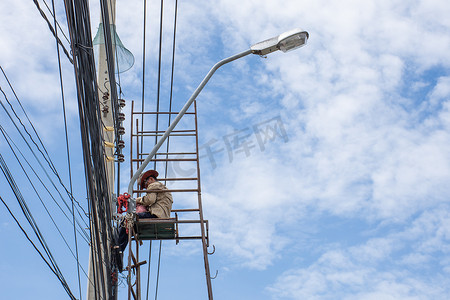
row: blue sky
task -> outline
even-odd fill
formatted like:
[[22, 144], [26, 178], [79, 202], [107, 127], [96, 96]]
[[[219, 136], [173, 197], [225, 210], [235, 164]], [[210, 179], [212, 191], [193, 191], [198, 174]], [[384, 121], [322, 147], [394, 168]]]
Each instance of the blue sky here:
[[[421, 1], [267, 1], [179, 1], [174, 90], [174, 106], [181, 107], [215, 62], [246, 49], [250, 45], [298, 26], [308, 31], [311, 36], [307, 46], [291, 53], [275, 53], [264, 59], [256, 56], [247, 57], [220, 68], [198, 98], [202, 183], [205, 217], [209, 220], [211, 241], [217, 251], [210, 257], [211, 273], [219, 276], [213, 280], [214, 299], [445, 299], [449, 297], [450, 247], [450, 133], [450, 51], [450, 4], [445, 0]], [[45, 144], [63, 180], [68, 183], [61, 101], [54, 39], [33, 3], [13, 1], [0, 3], [0, 62]], [[60, 284], [29, 244], [4, 207], [0, 206], [0, 235], [2, 239], [0, 271], [0, 285], [4, 299], [63, 299], [67, 296]], [[200, 244], [164, 242], [158, 299], [206, 299]], [[135, 56], [135, 66], [120, 76], [125, 100], [140, 100], [142, 85], [142, 1], [117, 1], [117, 31], [123, 43]], [[62, 57], [74, 187], [77, 200], [86, 207], [75, 89], [72, 66]], [[75, 262], [25, 180], [21, 189], [75, 295], [79, 295]], [[149, 110], [156, 93], [159, 3], [148, 1], [146, 93]], [[173, 3], [166, 3], [161, 92], [162, 101], [167, 101], [170, 75]], [[13, 194], [2, 174], [0, 194], [20, 220], [25, 222]], [[2, 137], [0, 151], [17, 181], [24, 176]], [[0, 123], [25, 152], [25, 146], [2, 110]], [[63, 217], [54, 214], [73, 249], [73, 228]], [[92, 22], [95, 34], [99, 18], [98, 3], [91, 3]], [[87, 271], [88, 247], [79, 241], [81, 263]], [[125, 162], [122, 172], [122, 192], [126, 190], [129, 167]], [[4, 78], [0, 76], [0, 87], [13, 99]], [[64, 8], [57, 2], [58, 18], [63, 25]], [[81, 295], [84, 300], [86, 280], [83, 274]], [[207, 157], [207, 147], [218, 153]], [[126, 299], [125, 289], [121, 288], [120, 299]], [[55, 210], [47, 196], [42, 198]]]

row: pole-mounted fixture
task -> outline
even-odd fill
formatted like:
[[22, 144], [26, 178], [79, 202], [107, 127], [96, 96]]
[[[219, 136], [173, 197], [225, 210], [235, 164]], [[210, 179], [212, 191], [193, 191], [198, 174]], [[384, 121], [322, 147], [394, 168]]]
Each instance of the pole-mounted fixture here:
[[277, 36], [255, 44], [250, 47], [253, 54], [262, 55], [266, 55], [275, 51], [280, 50], [284, 52], [288, 52], [306, 45], [309, 36], [308, 32], [304, 31], [299, 28], [289, 31]]

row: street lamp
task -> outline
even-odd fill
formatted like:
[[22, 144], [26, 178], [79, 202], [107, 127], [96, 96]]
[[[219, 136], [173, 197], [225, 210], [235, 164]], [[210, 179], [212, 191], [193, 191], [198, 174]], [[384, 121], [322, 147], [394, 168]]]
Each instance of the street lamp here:
[[[298, 28], [297, 29], [291, 30], [280, 35], [252, 45], [248, 50], [242, 52], [220, 61], [214, 65], [205, 77], [189, 99], [152, 150], [131, 179], [128, 188], [128, 194], [132, 195], [133, 187], [134, 183], [162, 145], [196, 98], [217, 69], [226, 64], [237, 59], [241, 58], [250, 54], [255, 54], [263, 56], [278, 50], [286, 52], [305, 46], [309, 37], [309, 33]], [[135, 207], [135, 201], [131, 200], [129, 205], [130, 211], [134, 211]]]
[[263, 56], [278, 50], [285, 52], [291, 51], [295, 49], [299, 48], [305, 45], [309, 36], [308, 32], [304, 31], [299, 28], [297, 28], [284, 33], [280, 35], [252, 45], [250, 48], [253, 54], [257, 54]]

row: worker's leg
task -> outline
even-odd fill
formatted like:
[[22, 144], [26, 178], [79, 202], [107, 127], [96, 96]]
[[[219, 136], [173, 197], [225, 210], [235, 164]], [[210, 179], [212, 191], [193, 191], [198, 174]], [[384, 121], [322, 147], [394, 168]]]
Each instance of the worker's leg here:
[[157, 218], [157, 216], [152, 214], [149, 212], [144, 212], [142, 213], [137, 213], [137, 215], [140, 219], [147, 218]]
[[122, 253], [124, 251], [128, 243], [128, 236], [126, 228], [122, 226], [120, 226], [119, 231], [119, 236], [118, 241], [119, 245], [119, 249]]
[[[119, 246], [120, 248], [118, 249], [122, 252], [126, 249], [128, 242], [128, 234], [126, 229], [124, 226], [120, 226], [119, 231], [119, 236], [118, 240]], [[142, 219], [145, 218], [156, 218], [158, 217], [148, 212], [143, 212], [145, 213], [138, 213], [137, 216]]]

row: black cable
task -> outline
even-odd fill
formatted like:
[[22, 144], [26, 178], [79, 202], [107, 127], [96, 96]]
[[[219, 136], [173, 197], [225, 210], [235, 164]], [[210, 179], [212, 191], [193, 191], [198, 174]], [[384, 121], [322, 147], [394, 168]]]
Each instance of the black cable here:
[[[5, 139], [7, 143], [19, 164], [22, 165], [13, 147], [14, 146], [21, 156], [23, 160], [27, 163], [28, 167], [33, 171], [35, 178], [39, 181], [60, 210], [67, 219], [71, 224], [73, 226], [74, 224], [70, 218], [67, 215], [63, 209], [44, 183], [40, 177], [36, 172], [19, 148], [12, 140], [10, 136], [9, 136], [4, 128], [0, 125], [0, 131]], [[80, 231], [78, 231], [83, 237], [87, 244], [88, 242], [88, 237], [84, 230], [83, 229], [82, 225], [76, 219], [76, 223], [79, 227]], [[32, 182], [31, 179], [30, 182]]]
[[[42, 254], [37, 248], [34, 243], [32, 243], [35, 248], [50, 268], [60, 281], [63, 287], [71, 298], [72, 299], [76, 299], [72, 293], [59, 268], [44, 238], [21, 193], [14, 179], [1, 154], [0, 155], [0, 168], [5, 176], [21, 208], [21, 209], [29, 224], [32, 228], [47, 257], [46, 259]], [[25, 236], [31, 241], [27, 235]], [[17, 223], [17, 218], [14, 218], [16, 221]], [[19, 225], [22, 230], [24, 229]]]
[[[144, 112], [145, 92], [145, 76], [146, 48], [146, 0], [144, 0], [144, 5], [143, 26], [143, 56], [142, 77], [142, 89], [141, 108], [141, 112]], [[141, 132], [143, 131], [144, 115], [145, 114], [141, 114]], [[141, 154], [143, 151], [143, 135], [141, 135], [140, 152]]]
[[66, 291], [72, 299], [77, 299], [71, 294], [70, 289], [68, 291], [65, 285], [67, 284], [63, 281], [62, 281], [57, 272], [50, 264], [46, 259], [42, 253], [37, 247], [28, 235], [17, 219], [12, 212], [6, 203], [2, 198], [0, 195], [0, 199], [3, 204], [6, 208], [11, 216], [19, 227], [27, 239], [32, 245], [33, 247], [38, 253], [50, 269], [57, 277], [61, 282], [66, 290]]
[[[110, 244], [108, 240], [112, 235], [112, 221], [110, 207], [110, 197], [105, 167], [104, 146], [102, 135], [103, 128], [101, 120], [101, 114], [93, 50], [89, 11], [87, 0], [64, 0], [71, 43], [72, 53], [74, 53], [74, 70], [77, 88], [78, 104], [85, 174], [90, 216], [91, 250], [99, 259], [92, 262], [94, 277], [94, 288], [95, 294], [104, 299], [109, 299], [112, 292], [112, 269], [110, 255], [111, 249], [105, 246]], [[111, 38], [106, 31], [105, 38], [105, 45]], [[102, 11], [105, 15], [105, 5], [102, 1]], [[109, 21], [103, 21], [104, 27], [108, 27]], [[110, 74], [115, 75], [111, 71], [112, 65], [109, 70]], [[116, 84], [111, 84], [113, 90]]]
[[[35, 186], [32, 180], [28, 175], [24, 167], [18, 158], [15, 152], [13, 150], [13, 153], [15, 157], [21, 168], [36, 194], [38, 198], [55, 227], [67, 247], [76, 261], [78, 266], [80, 267], [80, 265], [78, 255], [76, 255], [70, 247], [67, 241], [61, 231], [59, 227], [45, 204]], [[3, 130], [0, 125], [0, 129], [4, 135], [5, 134]], [[87, 274], [86, 273], [82, 267], [81, 268], [85, 274]], [[9, 141], [7, 140], [7, 141], [9, 145]]]
[[[68, 190], [65, 186], [56, 169], [47, 150], [29, 117], [14, 89], [10, 81], [2, 67], [0, 65], [0, 70], [1, 70], [10, 88], [14, 95], [16, 100], [29, 123], [35, 135], [41, 146], [36, 143], [33, 138], [24, 125], [21, 120], [16, 113], [11, 103], [4, 92], [0, 88], [7, 102], [14, 114], [33, 143], [44, 158], [52, 171], [58, 179], [63, 188], [66, 192], [71, 200], [75, 202], [80, 210], [81, 209], [85, 216], [86, 214], [84, 209]], [[28, 143], [13, 120], [10, 114], [7, 112], [9, 117], [32, 152], [35, 157], [39, 161]], [[2, 105], [5, 111], [7, 109]], [[82, 214], [77, 210], [80, 216]]]
[[[123, 95], [121, 86], [120, 71], [120, 65], [119, 67], [117, 40], [118, 36], [116, 30], [116, 26], [114, 25], [114, 43], [115, 57], [117, 68], [117, 78], [118, 82], [117, 82], [119, 89], [119, 99], [123, 99], [122, 95]], [[119, 159], [117, 161], [117, 171], [116, 176], [117, 180], [116, 185], [117, 183], [117, 193], [116, 191], [117, 197], [120, 193], [120, 169], [121, 163]], [[117, 157], [120, 157], [122, 153], [122, 148], [118, 146], [119, 140], [119, 136], [121, 135], [115, 135], [116, 151]], [[116, 24], [115, 15], [113, 17], [112, 24], [115, 24]], [[121, 120], [119, 126], [123, 128], [123, 123]], [[116, 225], [119, 226], [119, 224]]]
[[[162, 53], [162, 48], [163, 26], [163, 14], [164, 8], [163, 4], [164, 0], [161, 0], [160, 11], [160, 21], [159, 44], [159, 48], [158, 69], [157, 90], [156, 117], [156, 127], [155, 132], [156, 130], [155, 139], [155, 145], [157, 144], [158, 138], [159, 120], [160, 98], [161, 75]], [[156, 160], [154, 163], [154, 169], [156, 169]], [[155, 153], [155, 158], [157, 158], [157, 156]]]
[[[73, 194], [72, 180], [71, 173], [70, 155], [68, 134], [66, 112], [62, 73], [61, 64], [60, 54], [58, 42], [58, 25], [56, 18], [55, 5], [54, 0], [52, 0], [52, 14], [54, 22], [55, 34], [59, 73], [60, 85], [62, 103], [64, 123], [65, 133], [66, 147], [68, 168], [69, 182], [70, 189], [70, 193]], [[77, 233], [75, 222], [75, 211], [74, 202], [72, 198], [72, 214], [73, 226], [74, 238], [77, 266], [77, 274], [79, 293], [80, 300], [82, 299], [81, 292], [81, 287], [80, 270], [78, 250]], [[45, 1], [44, 1], [45, 5], [48, 7]]]
[[[172, 112], [173, 92], [174, 75], [175, 59], [176, 40], [177, 18], [178, 4], [178, 0], [175, 1], [174, 17], [174, 21], [173, 42], [172, 55], [171, 76], [169, 104], [169, 112]], [[168, 159], [169, 148], [170, 140], [169, 142], [170, 134], [167, 138], [166, 159]], [[165, 178], [167, 178], [168, 172], [168, 165], [166, 162], [165, 173]], [[169, 114], [168, 117], [168, 127], [170, 126], [171, 122], [171, 114]]]
[[155, 300], [157, 300], [158, 291], [159, 283], [160, 268], [161, 256], [162, 244], [162, 240], [160, 240], [159, 251], [158, 263], [157, 274], [157, 278], [155, 294]]
[[57, 36], [55, 30], [51, 24], [47, 17], [41, 8], [37, 0], [33, 0], [33, 1], [35, 4], [42, 17], [43, 17], [47, 24], [50, 30], [55, 37], [57, 41], [57, 42], [62, 48], [67, 57], [72, 64], [73, 62], [73, 60], [71, 56], [67, 50], [64, 46], [61, 41]]
[[[156, 111], [155, 140], [154, 144], [156, 145], [158, 140], [159, 118], [160, 98], [161, 75], [162, 53], [162, 45], [163, 23], [163, 15], [164, 9], [163, 0], [161, 0], [160, 9], [160, 20], [159, 43], [159, 50], [158, 65], [157, 86], [156, 109]], [[150, 275], [150, 262], [149, 266], [147, 282], [147, 300], [148, 300], [149, 281]], [[150, 246], [149, 255], [149, 263], [151, 260], [151, 248]], [[154, 164], [154, 168], [156, 171], [156, 166], [157, 162], [155, 160]], [[141, 154], [142, 152], [142, 143], [141, 144]], [[141, 127], [143, 127], [143, 123], [142, 121]], [[155, 158], [158, 156], [155, 154]]]
[[1, 70], [5, 78], [19, 105], [26, 118], [38, 140], [43, 149], [43, 150], [47, 156], [48, 157], [50, 157], [41, 139], [29, 117], [23, 106], [13, 87], [6, 74], [2, 67], [0, 65], [0, 70]]
[[[31, 136], [12, 106], [12, 105], [2, 88], [0, 86], [0, 91], [3, 95], [9, 106], [16, 117], [33, 143], [38, 149], [44, 159], [47, 163], [52, 171], [56, 176], [58, 178], [59, 182], [70, 198], [77, 203], [79, 208], [84, 211], [80, 204], [76, 201], [71, 193], [67, 189], [63, 183], [50, 158], [46, 150], [41, 150], [40, 148]], [[11, 115], [0, 99], [0, 104], [4, 110], [7, 114], [13, 124], [28, 147], [36, 160], [57, 192], [60, 194], [61, 198], [68, 209], [70, 210], [69, 206], [60, 193], [58, 189], [48, 173], [42, 163], [21, 131]], [[44, 154], [44, 152], [47, 153], [48, 159]], [[79, 210], [77, 209], [80, 216], [82, 216]]]
[[[69, 39], [64, 32], [64, 31], [60, 25], [59, 22], [56, 22], [57, 26], [58, 27], [60, 31], [63, 35], [67, 42], [70, 43], [70, 41]], [[49, 6], [46, 2], [45, 0], [42, 0], [46, 7], [49, 12], [54, 19], [56, 20], [55, 15], [54, 11], [53, 13]], [[55, 33], [56, 31], [56, 25], [55, 27]]]

